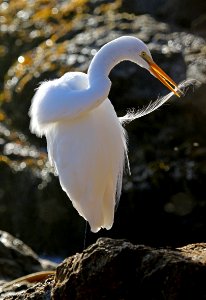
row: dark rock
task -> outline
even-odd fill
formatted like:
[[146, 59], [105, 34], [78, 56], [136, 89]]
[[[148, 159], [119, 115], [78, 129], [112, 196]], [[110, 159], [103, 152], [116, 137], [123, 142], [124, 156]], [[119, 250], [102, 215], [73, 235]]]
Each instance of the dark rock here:
[[76, 299], [126, 299], [163, 299], [167, 300], [171, 299], [175, 300], [180, 299], [205, 299], [206, 295], [205, 287], [206, 265], [206, 258], [205, 254], [206, 244], [202, 244], [192, 245], [175, 250], [167, 249], [156, 249], [141, 245], [134, 245], [126, 241], [106, 239], [101, 238], [95, 244], [91, 246], [82, 253], [71, 257], [65, 260], [62, 264], [58, 266], [52, 290], [53, 299], [57, 300]]
[[165, 4], [166, 1], [166, 4], [168, 0], [153, 0], [149, 1], [139, 0], [123, 0], [122, 3], [122, 10], [132, 13], [139, 14], [145, 14], [158, 15], [161, 6]]
[[0, 280], [11, 280], [22, 276], [28, 274], [45, 270], [55, 270], [56, 264], [51, 262], [47, 260], [40, 259], [34, 251], [20, 240], [14, 237], [10, 234], [4, 231], [0, 231]]
[[[164, 15], [169, 21], [173, 21], [175, 23], [184, 27], [188, 27], [191, 28], [191, 24], [196, 20], [197, 20], [206, 13], [206, 2], [201, 0], [195, 0], [197, 1], [191, 0], [184, 0], [180, 1], [176, 0], [169, 0], [165, 2], [165, 3], [162, 7], [162, 15]], [[206, 31], [204, 28], [204, 33], [206, 33]]]
[[50, 300], [51, 298], [51, 289], [53, 284], [53, 280], [52, 279], [48, 279], [44, 281], [46, 282], [36, 284], [31, 286], [28, 285], [26, 289], [25, 288], [21, 290], [16, 290], [18, 289], [14, 286], [8, 293], [4, 293], [1, 299], [1, 296], [0, 297], [1, 300], [30, 300]]
[[118, 300], [122, 299], [169, 300], [196, 299], [201, 300], [206, 299], [205, 283], [206, 269], [206, 258], [205, 254], [206, 246], [204, 243], [189, 245], [178, 249], [154, 248], [142, 245], [134, 245], [125, 240], [114, 240], [106, 238], [102, 238], [82, 252], [65, 259], [63, 263], [59, 265], [54, 279], [48, 279], [43, 283], [39, 283], [29, 288], [25, 291], [4, 298], [4, 300], [27, 300], [31, 299], [40, 300], [47, 300], [51, 299], [55, 300], [108, 299]]
[[205, 31], [206, 25], [206, 11], [205, 13], [196, 18], [193, 22], [192, 20], [191, 27], [192, 31], [195, 32], [199, 33], [201, 35], [206, 36], [206, 29]]
[[167, 22], [194, 30], [196, 33], [200, 33], [206, 36], [206, 30], [204, 25], [205, 21], [206, 9], [206, 5], [205, 1], [199, 0], [196, 1], [192, 0], [181, 0], [183, 1], [175, 0], [154, 0], [150, 1], [138, 0], [122, 0], [122, 10], [130, 13], [141, 14], [149, 14], [156, 17], [160, 18]]

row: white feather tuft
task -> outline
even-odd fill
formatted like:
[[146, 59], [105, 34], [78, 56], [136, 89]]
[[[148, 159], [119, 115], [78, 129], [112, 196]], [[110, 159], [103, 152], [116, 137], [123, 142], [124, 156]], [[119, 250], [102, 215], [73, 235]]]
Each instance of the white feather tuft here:
[[[120, 122], [124, 125], [136, 119], [144, 116], [149, 114], [157, 109], [167, 102], [174, 94], [172, 92], [166, 95], [167, 96], [159, 97], [156, 101], [152, 102], [152, 101], [145, 107], [136, 111], [135, 109], [130, 109], [125, 116], [121, 117], [119, 117]], [[191, 84], [194, 88], [194, 86], [199, 83], [197, 81], [193, 79], [189, 79], [182, 82], [178, 85], [179, 89], [184, 93], [182, 94], [186, 94], [187, 90]]]

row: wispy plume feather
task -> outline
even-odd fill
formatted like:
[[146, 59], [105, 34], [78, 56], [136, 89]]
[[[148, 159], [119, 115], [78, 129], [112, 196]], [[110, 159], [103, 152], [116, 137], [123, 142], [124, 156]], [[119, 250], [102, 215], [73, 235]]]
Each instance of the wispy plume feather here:
[[[142, 108], [142, 109], [137, 110], [133, 109], [130, 109], [125, 116], [119, 118], [120, 121], [123, 125], [128, 123], [136, 119], [144, 116], [149, 114], [157, 109], [167, 102], [174, 94], [172, 92], [166, 95], [167, 96], [160, 97], [156, 100], [153, 102], [152, 100], [147, 106]], [[199, 85], [199, 82], [193, 79], [189, 79], [182, 82], [178, 85], [178, 87], [182, 92], [184, 96], [191, 85], [193, 88], [197, 85]]]

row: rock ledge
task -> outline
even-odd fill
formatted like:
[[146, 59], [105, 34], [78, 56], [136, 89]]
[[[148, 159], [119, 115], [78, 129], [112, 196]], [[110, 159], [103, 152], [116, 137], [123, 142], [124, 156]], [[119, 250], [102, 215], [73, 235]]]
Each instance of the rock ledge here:
[[99, 238], [97, 242], [81, 252], [64, 260], [57, 268], [55, 277], [48, 279], [43, 283], [39, 283], [20, 293], [12, 296], [5, 297], [6, 300], [16, 300], [39, 299], [44, 300], [48, 299], [59, 300], [73, 299], [77, 300], [94, 299], [111, 299], [115, 300], [126, 299], [148, 299], [159, 300], [163, 299], [167, 300], [186, 299], [206, 299], [205, 281], [206, 275], [206, 244], [202, 243], [189, 245], [177, 249], [153, 248], [142, 245], [134, 245], [125, 240], [115, 240], [107, 238]]

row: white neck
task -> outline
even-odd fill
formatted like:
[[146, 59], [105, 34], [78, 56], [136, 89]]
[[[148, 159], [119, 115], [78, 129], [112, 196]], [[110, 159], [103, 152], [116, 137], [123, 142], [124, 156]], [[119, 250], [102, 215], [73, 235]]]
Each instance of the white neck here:
[[100, 49], [92, 60], [90, 66], [88, 70], [88, 73], [90, 85], [92, 85], [93, 80], [97, 78], [101, 78], [103, 79], [108, 76], [113, 67], [119, 63], [124, 60], [127, 60], [134, 61], [132, 56], [132, 52], [130, 50], [130, 42], [135, 38], [133, 37], [122, 37], [108, 43], [105, 45]]

